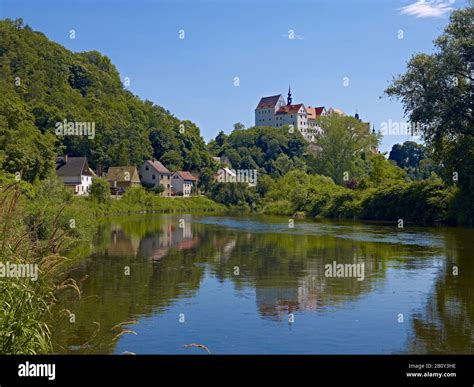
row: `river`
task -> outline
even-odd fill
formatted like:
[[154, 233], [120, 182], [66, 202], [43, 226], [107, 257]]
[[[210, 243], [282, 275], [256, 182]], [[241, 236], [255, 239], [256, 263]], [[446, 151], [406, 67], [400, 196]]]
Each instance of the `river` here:
[[[111, 219], [102, 223], [89, 257], [70, 263], [68, 272], [80, 284], [81, 296], [71, 289], [61, 293], [53, 329], [55, 353], [207, 354], [205, 347], [213, 354], [376, 354], [409, 353], [474, 353], [474, 229], [406, 226], [399, 229], [396, 224], [318, 221], [299, 219], [253, 215], [227, 216], [203, 214], [174, 215], [145, 215]], [[361, 269], [356, 271], [330, 275], [327, 269], [339, 265]]]

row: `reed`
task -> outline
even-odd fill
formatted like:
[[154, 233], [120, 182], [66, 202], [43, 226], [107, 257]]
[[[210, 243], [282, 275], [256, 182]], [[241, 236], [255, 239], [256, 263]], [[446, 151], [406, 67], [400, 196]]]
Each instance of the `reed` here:
[[[57, 292], [66, 287], [76, 286], [71, 279], [62, 280], [62, 267], [66, 259], [58, 254], [58, 234], [62, 240], [67, 237], [56, 222], [48, 240], [37, 239], [37, 230], [45, 220], [38, 217], [32, 225], [28, 226], [24, 222], [25, 214], [21, 204], [21, 191], [19, 183], [11, 183], [0, 187], [0, 329], [0, 354], [29, 354], [48, 353], [52, 352], [51, 339], [51, 333], [48, 323], [50, 319], [51, 308], [55, 304]], [[37, 270], [36, 278], [28, 275], [31, 271], [26, 270], [14, 272], [6, 271], [5, 267], [13, 267], [26, 269], [33, 268]]]

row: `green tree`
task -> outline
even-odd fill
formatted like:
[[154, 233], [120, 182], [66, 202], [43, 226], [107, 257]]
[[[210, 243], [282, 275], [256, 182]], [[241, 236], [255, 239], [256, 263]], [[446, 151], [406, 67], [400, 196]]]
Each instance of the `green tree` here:
[[376, 186], [392, 181], [402, 181], [406, 174], [404, 170], [396, 166], [394, 162], [386, 159], [384, 155], [379, 154], [375, 155], [369, 156], [370, 171], [369, 172], [369, 180]]
[[166, 167], [172, 171], [176, 171], [184, 169], [183, 168], [183, 161], [179, 152], [179, 151], [175, 150], [171, 150], [164, 153], [160, 160]]
[[316, 158], [316, 172], [331, 177], [337, 184], [342, 184], [355, 173], [357, 169], [356, 160], [365, 152], [369, 151], [377, 143], [377, 138], [371, 134], [369, 126], [353, 117], [336, 114], [332, 114], [329, 116], [319, 118], [319, 123], [323, 131], [317, 137], [316, 141], [320, 149]]
[[110, 184], [106, 179], [102, 178], [94, 178], [90, 187], [90, 193], [89, 197], [94, 200], [101, 204], [110, 204]]
[[402, 145], [398, 144], [393, 145], [392, 149], [389, 155], [389, 159], [395, 161], [397, 165], [401, 168], [413, 168], [417, 169], [419, 167], [420, 161], [426, 158], [426, 147], [413, 141], [405, 141]]
[[474, 222], [474, 201], [471, 196], [474, 191], [474, 126], [473, 122], [474, 100], [472, 93], [473, 78], [472, 74], [474, 59], [474, 8], [471, 4], [468, 8], [453, 11], [449, 23], [440, 37], [435, 40], [435, 52], [431, 54], [415, 54], [408, 63], [406, 73], [394, 79], [386, 92], [389, 96], [401, 100], [406, 115], [411, 123], [416, 125], [427, 145], [431, 148], [434, 160], [444, 166], [440, 173], [449, 184], [459, 184], [465, 205], [464, 211], [469, 213], [470, 220]]
[[214, 181], [214, 176], [215, 172], [212, 168], [206, 167], [208, 168], [204, 168], [200, 171], [199, 178], [198, 187], [205, 191], [207, 191], [211, 188]]

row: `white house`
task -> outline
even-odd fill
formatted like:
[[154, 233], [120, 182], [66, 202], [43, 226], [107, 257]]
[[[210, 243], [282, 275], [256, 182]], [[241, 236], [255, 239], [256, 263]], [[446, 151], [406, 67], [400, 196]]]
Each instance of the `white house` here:
[[154, 159], [148, 160], [143, 163], [139, 170], [139, 174], [141, 182], [147, 185], [154, 187], [161, 185], [165, 188], [161, 194], [163, 196], [171, 196], [171, 179], [172, 173], [160, 162]]
[[190, 196], [191, 194], [192, 187], [196, 184], [198, 179], [189, 172], [185, 171], [176, 171], [172, 176], [172, 188], [175, 193], [180, 196]]
[[60, 180], [62, 180], [66, 188], [72, 191], [76, 195], [88, 195], [92, 180], [96, 175], [90, 168], [86, 157], [70, 157], [66, 156], [64, 157], [59, 157], [56, 161], [56, 173]]

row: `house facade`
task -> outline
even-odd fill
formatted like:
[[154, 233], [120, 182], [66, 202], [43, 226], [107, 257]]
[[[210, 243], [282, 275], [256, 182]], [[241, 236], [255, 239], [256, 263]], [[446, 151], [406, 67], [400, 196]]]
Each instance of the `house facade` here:
[[163, 196], [171, 196], [172, 192], [172, 178], [171, 180], [172, 173], [160, 162], [154, 159], [150, 160], [146, 160], [142, 165], [139, 170], [139, 176], [143, 184], [152, 187], [156, 187], [161, 185], [165, 188], [161, 194]]
[[135, 166], [118, 166], [116, 167], [110, 167], [107, 173], [107, 179], [111, 187], [111, 193], [115, 195], [119, 195], [123, 194], [126, 190], [134, 186], [140, 186], [140, 180], [138, 172]]
[[198, 179], [189, 172], [187, 171], [176, 171], [172, 176], [172, 189], [175, 194], [179, 196], [184, 196], [186, 197], [191, 195], [192, 188], [196, 185]]
[[56, 161], [56, 174], [60, 180], [64, 183], [65, 187], [75, 194], [80, 196], [89, 194], [89, 190], [92, 183], [92, 179], [97, 176], [90, 168], [86, 157], [70, 157], [66, 156], [64, 157], [59, 157]]

